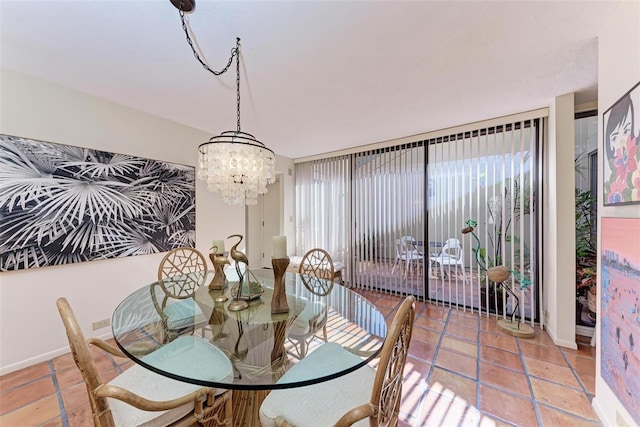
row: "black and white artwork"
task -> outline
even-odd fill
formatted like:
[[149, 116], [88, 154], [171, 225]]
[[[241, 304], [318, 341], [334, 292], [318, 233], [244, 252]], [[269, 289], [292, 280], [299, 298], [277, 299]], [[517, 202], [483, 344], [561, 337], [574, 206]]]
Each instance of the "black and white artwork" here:
[[84, 148], [0, 134], [0, 272], [162, 252], [183, 246], [195, 246], [195, 167]]

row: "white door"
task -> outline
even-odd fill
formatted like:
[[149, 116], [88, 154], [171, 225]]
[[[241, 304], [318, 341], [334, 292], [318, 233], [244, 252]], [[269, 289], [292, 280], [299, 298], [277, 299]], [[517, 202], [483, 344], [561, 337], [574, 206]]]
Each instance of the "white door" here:
[[280, 196], [281, 186], [281, 180], [278, 176], [275, 183], [268, 186], [268, 192], [264, 195], [259, 195], [257, 205], [249, 206], [247, 217], [248, 222], [247, 226], [248, 234], [248, 251], [249, 265], [253, 268], [258, 268], [262, 267], [271, 268], [271, 258], [273, 249], [272, 240], [273, 236], [281, 235], [280, 228], [280, 213], [282, 209]]

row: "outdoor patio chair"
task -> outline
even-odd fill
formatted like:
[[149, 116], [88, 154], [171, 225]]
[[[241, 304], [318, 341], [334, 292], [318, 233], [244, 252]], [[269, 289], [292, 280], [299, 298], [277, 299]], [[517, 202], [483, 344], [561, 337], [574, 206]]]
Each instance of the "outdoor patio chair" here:
[[444, 280], [445, 276], [445, 267], [450, 274], [452, 266], [456, 271], [459, 267], [461, 269], [464, 281], [466, 281], [466, 276], [461, 242], [456, 238], [449, 238], [444, 244], [441, 251], [438, 255], [430, 257], [430, 266], [436, 266], [439, 268], [441, 279]]
[[412, 267], [412, 263], [416, 268], [424, 258], [424, 254], [416, 248], [415, 244], [416, 240], [410, 236], [404, 236], [401, 238], [396, 240], [396, 258], [392, 270], [392, 274], [394, 273], [396, 268], [399, 264], [404, 263], [404, 277], [406, 277], [408, 272]]

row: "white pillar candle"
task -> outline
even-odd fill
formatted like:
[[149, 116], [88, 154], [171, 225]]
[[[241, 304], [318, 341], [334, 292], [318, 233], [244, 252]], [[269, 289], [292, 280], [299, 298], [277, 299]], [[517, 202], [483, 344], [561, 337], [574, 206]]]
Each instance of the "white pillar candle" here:
[[286, 258], [287, 256], [286, 240], [286, 236], [273, 236], [273, 252], [272, 257], [278, 259]]
[[217, 247], [216, 253], [219, 254], [223, 254], [225, 250], [224, 244], [224, 240], [214, 240], [213, 243], [212, 248], [213, 246]]

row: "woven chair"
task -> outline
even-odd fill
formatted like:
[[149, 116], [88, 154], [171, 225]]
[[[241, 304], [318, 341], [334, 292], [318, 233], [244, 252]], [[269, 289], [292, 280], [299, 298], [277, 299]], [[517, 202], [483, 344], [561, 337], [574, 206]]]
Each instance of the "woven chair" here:
[[168, 252], [163, 258], [158, 269], [158, 281], [151, 286], [152, 300], [161, 318], [162, 325], [161, 334], [161, 341], [165, 343], [177, 337], [186, 330], [207, 325], [208, 321], [193, 298], [195, 291], [204, 284], [207, 273], [207, 265], [204, 257], [198, 250], [188, 247], [181, 247]]
[[327, 336], [326, 325], [328, 312], [326, 304], [320, 297], [327, 296], [333, 287], [334, 269], [332, 258], [325, 250], [317, 248], [306, 252], [299, 266], [299, 271], [302, 283], [313, 295], [319, 297], [314, 300], [310, 300], [291, 326], [287, 335], [289, 341], [293, 344], [299, 358], [305, 357], [309, 345], [319, 331], [322, 330], [324, 341], [327, 342]]
[[[122, 351], [102, 340], [94, 338], [86, 340], [71, 308], [66, 298], [58, 298], [57, 307], [65, 328], [74, 361], [81, 373], [86, 386], [92, 411], [94, 426], [99, 427], [126, 426], [186, 426], [198, 423], [209, 426], [230, 424], [232, 418], [231, 391], [223, 391], [216, 396], [216, 390], [171, 379], [155, 373], [137, 364], [130, 367], [106, 384], [102, 382], [89, 346], [93, 345], [117, 357], [127, 357]], [[167, 358], [168, 354], [177, 353], [181, 359], [174, 361], [182, 366], [203, 365], [202, 360], [206, 360], [207, 352], [220, 352], [213, 345], [197, 337], [183, 336], [142, 358]], [[210, 374], [213, 382], [215, 376], [225, 376], [226, 368], [219, 373], [212, 367]], [[229, 361], [229, 369], [232, 376], [232, 369]]]
[[[260, 420], [263, 427], [282, 426], [312, 427], [317, 426], [379, 426], [396, 425], [401, 401], [403, 373], [411, 338], [415, 313], [415, 300], [412, 296], [405, 298], [393, 320], [388, 335], [385, 340], [377, 369], [372, 368], [368, 365], [335, 379], [304, 387], [278, 390], [273, 390], [262, 403], [260, 410]], [[331, 374], [340, 366], [350, 366], [362, 359], [336, 343], [326, 343], [295, 364], [278, 382], [294, 382], [305, 378], [309, 370]]]
[[341, 269], [337, 270], [333, 261], [332, 258], [327, 251], [319, 248], [314, 248], [305, 253], [299, 265], [299, 273], [313, 276], [333, 281], [337, 279], [339, 283], [343, 284]]

